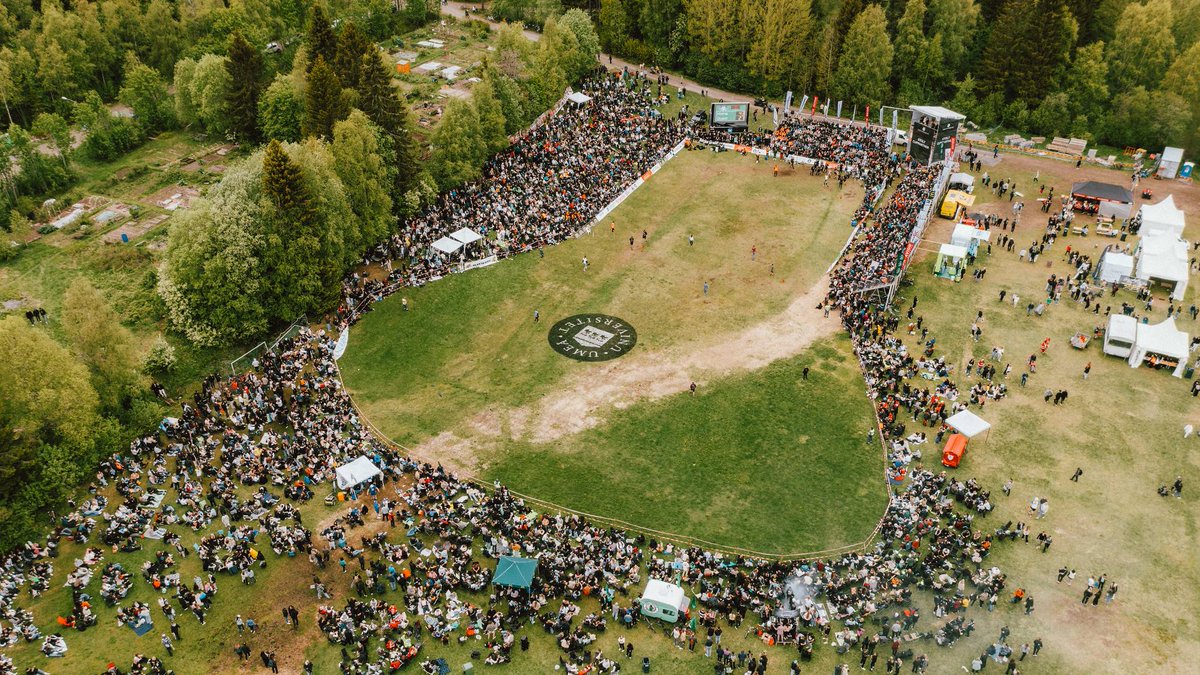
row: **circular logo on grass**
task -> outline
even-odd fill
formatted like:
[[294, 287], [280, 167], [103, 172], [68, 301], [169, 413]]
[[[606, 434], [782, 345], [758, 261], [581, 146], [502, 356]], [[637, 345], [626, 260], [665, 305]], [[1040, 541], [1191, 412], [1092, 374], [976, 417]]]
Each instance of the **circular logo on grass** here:
[[549, 344], [558, 353], [574, 360], [592, 362], [610, 360], [628, 353], [635, 345], [637, 341], [636, 330], [622, 319], [604, 314], [579, 314], [561, 320], [554, 324], [548, 335]]

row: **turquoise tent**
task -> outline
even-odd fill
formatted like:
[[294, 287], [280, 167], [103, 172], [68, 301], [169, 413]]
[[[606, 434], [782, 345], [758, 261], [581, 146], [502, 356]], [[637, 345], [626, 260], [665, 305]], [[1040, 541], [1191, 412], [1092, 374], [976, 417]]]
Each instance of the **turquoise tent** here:
[[530, 588], [538, 565], [536, 560], [512, 556], [502, 556], [499, 560], [492, 580], [492, 584], [520, 588]]

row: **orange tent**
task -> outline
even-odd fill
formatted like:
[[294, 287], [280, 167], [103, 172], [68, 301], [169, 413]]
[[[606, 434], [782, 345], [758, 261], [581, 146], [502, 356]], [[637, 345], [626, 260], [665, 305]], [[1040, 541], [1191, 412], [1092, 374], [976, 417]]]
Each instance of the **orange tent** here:
[[960, 434], [952, 434], [946, 444], [942, 454], [942, 465], [949, 467], [958, 467], [965, 452], [968, 438], [964, 435]]

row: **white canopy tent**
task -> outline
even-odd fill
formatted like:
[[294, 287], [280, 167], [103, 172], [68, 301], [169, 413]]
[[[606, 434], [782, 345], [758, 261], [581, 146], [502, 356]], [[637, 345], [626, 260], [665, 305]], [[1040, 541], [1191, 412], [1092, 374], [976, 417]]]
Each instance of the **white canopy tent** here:
[[348, 489], [372, 479], [383, 472], [366, 456], [361, 456], [351, 462], [335, 468], [337, 489]]
[[1178, 301], [1183, 299], [1189, 279], [1188, 243], [1177, 238], [1166, 236], [1144, 236], [1139, 247], [1136, 274], [1137, 278], [1153, 282], [1160, 282], [1173, 286], [1171, 298]]
[[571, 102], [580, 105], [586, 104], [592, 100], [592, 98], [581, 92], [573, 92], [566, 98]]
[[482, 239], [483, 237], [474, 231], [464, 227], [448, 235], [454, 240], [466, 245]]
[[449, 254], [454, 252], [463, 246], [463, 243], [454, 239], [447, 237], [442, 237], [437, 240], [431, 245], [433, 249], [443, 253]]
[[1142, 324], [1138, 326], [1136, 342], [1129, 358], [1130, 367], [1139, 367], [1149, 358], [1164, 358], [1168, 360], [1175, 360], [1177, 364], [1172, 372], [1175, 377], [1181, 377], [1186, 367], [1189, 354], [1189, 337], [1186, 332], [1178, 330], [1172, 317], [1156, 325]]
[[1160, 163], [1156, 172], [1157, 177], [1169, 179], [1174, 179], [1177, 174], [1183, 158], [1183, 149], [1175, 147], [1166, 147], [1162, 154]]
[[990, 241], [990, 232], [986, 230], [980, 229], [966, 224], [960, 223], [955, 225], [951, 238], [950, 244], [963, 247], [971, 248], [971, 242], [985, 242]]
[[947, 184], [950, 189], [959, 189], [969, 193], [973, 191], [975, 179], [971, 174], [962, 172], [952, 173]]
[[1169, 236], [1175, 238], [1182, 238], [1182, 234], [1185, 227], [1185, 213], [1176, 206], [1172, 195], [1168, 195], [1165, 199], [1156, 204], [1142, 206], [1140, 210], [1141, 222], [1140, 234], [1144, 237], [1149, 236]]
[[1102, 255], [1097, 271], [1097, 279], [1104, 283], [1119, 283], [1122, 277], [1132, 277], [1134, 273], [1134, 260], [1132, 256], [1112, 250], [1109, 250]]
[[963, 410], [947, 418], [946, 424], [958, 431], [969, 439], [986, 432], [989, 432], [992, 425], [975, 414], [968, 410]]
[[1128, 358], [1132, 352], [1136, 342], [1138, 325], [1137, 320], [1132, 317], [1121, 314], [1110, 314], [1104, 340], [1103, 353], [1122, 358]]

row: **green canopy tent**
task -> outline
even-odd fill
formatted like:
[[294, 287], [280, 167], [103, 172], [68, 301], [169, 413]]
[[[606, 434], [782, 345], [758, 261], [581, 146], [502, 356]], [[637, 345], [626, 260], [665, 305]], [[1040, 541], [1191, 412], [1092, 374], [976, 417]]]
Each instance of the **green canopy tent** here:
[[496, 585], [528, 589], [531, 585], [537, 569], [537, 560], [511, 556], [502, 556], [499, 560], [491, 582]]

